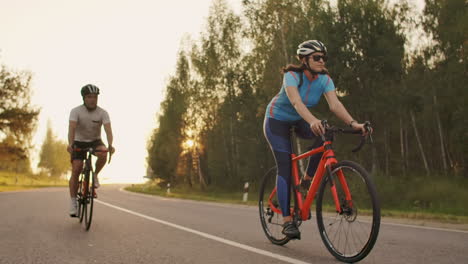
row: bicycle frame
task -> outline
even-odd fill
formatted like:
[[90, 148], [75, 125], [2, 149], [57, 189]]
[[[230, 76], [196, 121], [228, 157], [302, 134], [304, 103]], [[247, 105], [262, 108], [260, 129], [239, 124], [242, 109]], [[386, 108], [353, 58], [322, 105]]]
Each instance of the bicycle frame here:
[[[92, 157], [94, 153], [99, 152], [110, 152], [107, 150], [100, 150], [88, 148], [80, 149], [82, 148], [75, 148], [75, 152], [76, 151], [86, 150], [86, 155], [84, 160], [83, 161], [83, 170], [89, 168], [90, 171], [94, 171], [93, 165], [92, 162]], [[112, 155], [112, 152], [109, 156], [108, 164], [110, 163]]]
[[92, 161], [92, 153], [89, 149], [86, 153], [86, 158], [84, 161], [82, 175], [84, 172], [85, 176], [83, 178], [83, 184], [84, 182], [86, 187], [83, 195], [85, 196], [87, 195], [89, 182], [90, 181], [89, 177], [90, 177], [92, 172], [94, 172]]
[[[87, 187], [89, 183], [89, 177], [90, 175], [94, 170], [92, 162], [92, 156], [93, 150], [91, 149], [87, 149], [75, 148], [74, 151], [77, 151], [86, 150], [85, 159], [83, 160], [83, 164], [82, 171], [78, 177], [79, 181], [81, 180], [86, 187]], [[86, 196], [87, 194], [87, 188], [84, 189], [83, 195]], [[88, 171], [88, 173], [85, 172]]]
[[[300, 192], [297, 188], [293, 188], [294, 194], [296, 196], [297, 206], [299, 210], [301, 220], [304, 221], [309, 219], [309, 211], [319, 187], [326, 173], [327, 173], [331, 176], [331, 167], [338, 162], [336, 159], [334, 152], [331, 146], [332, 141], [325, 141], [322, 146], [298, 155], [291, 153], [292, 169], [292, 182], [293, 186], [300, 186], [300, 180], [297, 163], [298, 161], [319, 153], [323, 153], [322, 157], [319, 163], [306, 197], [304, 201]], [[344, 191], [347, 200], [352, 206], [351, 194], [342, 171], [339, 171], [337, 174]], [[334, 179], [331, 179], [331, 189], [337, 213], [342, 213], [342, 211], [336, 188], [334, 184]], [[278, 189], [275, 187], [269, 197], [269, 206], [276, 213], [281, 214], [281, 210], [275, 206], [272, 201]]]

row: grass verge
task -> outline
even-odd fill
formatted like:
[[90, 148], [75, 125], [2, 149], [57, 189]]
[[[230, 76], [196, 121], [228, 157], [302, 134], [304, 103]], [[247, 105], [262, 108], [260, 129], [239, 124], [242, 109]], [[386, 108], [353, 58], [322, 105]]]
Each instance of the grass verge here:
[[191, 189], [186, 187], [172, 188], [171, 189], [169, 194], [166, 188], [162, 188], [155, 184], [148, 184], [134, 184], [125, 188], [125, 190], [135, 192], [174, 198], [202, 201], [216, 202], [221, 203], [241, 204], [248, 205], [257, 205], [258, 197], [258, 193], [249, 193], [248, 196], [247, 202], [243, 202], [243, 192], [229, 192], [224, 190], [211, 188], [202, 191], [202, 190]]
[[9, 172], [0, 171], [0, 192], [12, 191], [32, 189], [36, 188], [53, 187], [59, 187], [68, 186], [68, 181], [63, 179], [52, 179], [49, 177], [44, 175], [28, 174], [21, 174]]
[[[223, 203], [250, 205], [251, 206], [257, 206], [258, 202], [258, 192], [249, 192], [247, 203], [242, 201], [243, 192], [231, 192], [217, 189], [199, 190], [191, 189], [186, 187], [172, 188], [169, 194], [166, 188], [162, 188], [155, 184], [147, 183], [143, 184], [134, 184], [125, 188], [126, 190], [134, 192], [167, 197], [185, 199]], [[396, 218], [421, 221], [430, 221], [451, 224], [459, 224], [468, 225], [468, 216], [451, 214], [432, 210], [426, 210], [419, 208], [411, 208], [399, 209], [382, 207], [381, 212], [382, 217], [387, 218]], [[315, 206], [311, 209], [315, 211]]]

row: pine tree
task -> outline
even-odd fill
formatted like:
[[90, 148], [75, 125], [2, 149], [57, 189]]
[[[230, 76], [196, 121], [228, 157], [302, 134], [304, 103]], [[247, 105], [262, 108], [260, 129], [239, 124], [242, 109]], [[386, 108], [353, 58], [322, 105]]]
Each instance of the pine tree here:
[[39, 158], [41, 158], [39, 162], [38, 167], [45, 169], [48, 173], [50, 177], [59, 178], [63, 175], [70, 170], [70, 155], [67, 151], [67, 142], [57, 139], [53, 133], [50, 121], [48, 123], [46, 135], [42, 146]]

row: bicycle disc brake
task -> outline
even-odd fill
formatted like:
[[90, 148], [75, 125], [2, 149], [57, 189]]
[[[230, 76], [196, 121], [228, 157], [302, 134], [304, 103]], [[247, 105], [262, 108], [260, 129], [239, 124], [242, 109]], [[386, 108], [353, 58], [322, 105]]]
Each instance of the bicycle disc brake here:
[[347, 222], [353, 222], [356, 220], [358, 213], [357, 208], [354, 201], [352, 208], [349, 204], [349, 202], [344, 199], [343, 199], [341, 204], [342, 212], [343, 215]]

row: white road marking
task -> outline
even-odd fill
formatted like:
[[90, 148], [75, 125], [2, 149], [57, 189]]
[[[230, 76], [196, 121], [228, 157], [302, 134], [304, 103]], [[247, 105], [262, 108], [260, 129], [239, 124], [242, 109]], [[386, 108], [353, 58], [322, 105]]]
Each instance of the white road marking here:
[[284, 256], [260, 249], [229, 240], [219, 237], [202, 232], [189, 228], [169, 222], [152, 217], [139, 213], [108, 203], [98, 200], [94, 201], [104, 205], [127, 213], [152, 221], [172, 227], [177, 229], [195, 234], [209, 239], [229, 245], [235, 247], [266, 256], [280, 260], [290, 263], [297, 264], [304, 264], [308, 263], [300, 260]]
[[424, 226], [411, 225], [407, 224], [402, 224], [385, 222], [381, 222], [382, 225], [389, 225], [393, 226], [406, 227], [413, 228], [430, 230], [441, 231], [449, 232], [462, 233], [468, 234], [468, 231], [451, 229], [443, 228], [432, 227]]

